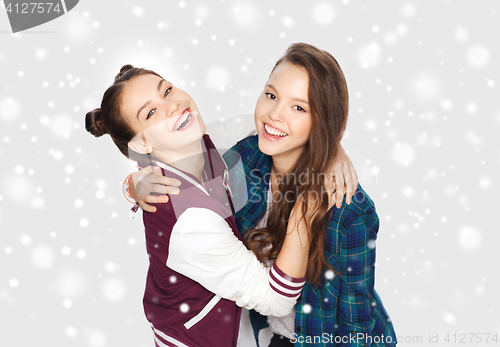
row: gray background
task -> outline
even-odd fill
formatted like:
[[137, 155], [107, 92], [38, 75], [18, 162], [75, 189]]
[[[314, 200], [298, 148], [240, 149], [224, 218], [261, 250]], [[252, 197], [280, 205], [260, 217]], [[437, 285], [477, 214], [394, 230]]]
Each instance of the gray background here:
[[153, 346], [152, 335], [141, 308], [147, 262], [141, 218], [129, 219], [130, 204], [122, 197], [121, 183], [132, 167], [107, 136], [95, 140], [84, 128], [84, 113], [100, 105], [101, 95], [124, 63], [151, 68], [191, 94], [207, 122], [251, 112], [274, 63], [292, 42], [306, 41], [332, 53], [342, 65], [350, 90], [350, 116], [343, 144], [357, 168], [361, 184], [375, 201], [381, 222], [377, 246], [376, 287], [401, 339], [416, 341], [405, 345], [429, 345], [428, 336], [439, 334], [440, 345], [479, 345], [450, 335], [450, 343], [443, 341], [447, 333], [500, 333], [498, 264], [500, 239], [497, 220], [500, 155], [498, 136], [500, 129], [498, 42], [500, 7], [498, 1], [308, 1], [180, 1], [81, 1], [73, 10], [58, 19], [25, 32], [12, 34], [5, 10], [0, 11], [0, 261], [0, 346]]

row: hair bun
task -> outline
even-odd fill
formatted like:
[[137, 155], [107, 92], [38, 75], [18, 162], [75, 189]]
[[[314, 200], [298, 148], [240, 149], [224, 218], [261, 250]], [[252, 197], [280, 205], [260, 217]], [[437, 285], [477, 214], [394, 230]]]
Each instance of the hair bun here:
[[119, 73], [116, 75], [115, 80], [116, 81], [118, 79], [128, 71], [135, 68], [131, 65], [129, 64], [125, 64], [127, 65], [122, 66]]
[[102, 113], [100, 108], [97, 108], [92, 111], [88, 112], [86, 115], [85, 122], [85, 126], [86, 130], [96, 137], [99, 137], [103, 135], [108, 133], [108, 132], [103, 122], [102, 117]]

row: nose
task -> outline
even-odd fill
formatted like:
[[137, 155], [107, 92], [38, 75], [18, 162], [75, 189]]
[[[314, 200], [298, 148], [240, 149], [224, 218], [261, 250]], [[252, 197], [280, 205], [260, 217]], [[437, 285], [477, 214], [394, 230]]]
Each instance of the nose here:
[[282, 106], [278, 103], [270, 110], [269, 115], [269, 116], [272, 121], [278, 122], [282, 122], [284, 121], [284, 117], [283, 113], [281, 109]]
[[165, 113], [166, 117], [170, 117], [174, 116], [179, 109], [180, 105], [180, 102], [178, 101], [173, 101], [169, 100], [164, 102], [166, 103], [165, 107]]

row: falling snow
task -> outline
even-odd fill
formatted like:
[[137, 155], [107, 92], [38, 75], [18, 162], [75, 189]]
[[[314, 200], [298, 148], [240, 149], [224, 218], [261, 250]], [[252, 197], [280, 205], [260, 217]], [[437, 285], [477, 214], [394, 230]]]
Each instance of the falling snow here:
[[103, 283], [102, 289], [102, 293], [105, 299], [109, 301], [114, 302], [121, 301], [124, 297], [126, 292], [125, 287], [123, 281], [117, 278], [110, 278]]
[[366, 69], [374, 68], [381, 62], [382, 58], [382, 48], [377, 42], [371, 42], [364, 45], [358, 50], [357, 57], [359, 63], [362, 68], [368, 68]]
[[323, 2], [325, 1], [317, 3], [312, 9], [313, 22], [321, 25], [326, 26], [331, 25], [335, 18], [336, 11], [333, 5], [329, 2]]
[[[275, 62], [292, 42], [310, 42], [332, 53], [342, 67], [348, 83], [350, 114], [342, 143], [356, 167], [361, 185], [374, 201], [379, 218], [379, 233], [366, 238], [366, 248], [377, 252], [375, 286], [400, 335], [413, 335], [417, 325], [425, 340], [429, 333], [500, 333], [499, 302], [500, 283], [492, 270], [499, 262], [499, 230], [492, 218], [497, 215], [500, 161], [500, 127], [498, 45], [495, 33], [500, 31], [498, 3], [490, 0], [479, 4], [445, 0], [436, 2], [392, 1], [385, 6], [353, 1], [315, 1], [305, 8], [283, 0], [265, 4], [246, 0], [199, 3], [185, 1], [163, 2], [82, 2], [62, 17], [23, 33], [11, 34], [6, 15], [1, 25], [0, 158], [3, 164], [0, 179], [0, 272], [0, 316], [5, 322], [0, 345], [14, 345], [22, 335], [26, 346], [39, 344], [40, 332], [50, 333], [52, 346], [99, 347], [130, 345], [145, 347], [151, 344], [151, 330], [141, 308], [148, 263], [141, 212], [132, 221], [128, 216], [131, 205], [123, 197], [121, 183], [136, 167], [119, 153], [107, 135], [97, 139], [85, 132], [84, 115], [100, 105], [101, 95], [125, 63], [151, 68], [193, 96], [206, 123], [254, 111], [255, 104]], [[20, 319], [35, 327], [34, 334], [25, 334]], [[254, 346], [249, 329], [241, 347]], [[179, 275], [164, 279], [173, 286], [180, 282]], [[330, 269], [323, 275], [333, 282], [339, 280]], [[312, 305], [304, 304], [301, 310], [312, 313]], [[189, 313], [189, 305], [183, 304], [178, 309]]]
[[186, 303], [182, 303], [180, 306], [179, 310], [183, 313], [185, 313], [189, 312], [189, 305]]
[[311, 312], [312, 310], [312, 309], [311, 305], [307, 304], [304, 304], [302, 307], [303, 312], [306, 313], [306, 314]]

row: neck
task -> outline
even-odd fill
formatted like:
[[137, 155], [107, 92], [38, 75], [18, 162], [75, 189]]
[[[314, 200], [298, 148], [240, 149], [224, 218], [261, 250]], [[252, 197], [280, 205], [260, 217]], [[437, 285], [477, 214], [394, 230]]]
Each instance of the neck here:
[[152, 153], [155, 158], [178, 169], [191, 174], [197, 178], [201, 183], [202, 179], [202, 175], [205, 163], [203, 153], [203, 149], [201, 141], [197, 141], [191, 145], [186, 146], [180, 150], [160, 150], [155, 148]]
[[298, 156], [296, 153], [283, 153], [281, 154], [272, 156], [271, 187], [273, 194], [279, 190], [279, 186], [282, 182], [292, 170], [296, 163]]
[[297, 161], [299, 154], [293, 153], [294, 154], [286, 155], [284, 154], [271, 156], [273, 157], [272, 158], [273, 166], [274, 170], [277, 174], [286, 175], [290, 172], [291, 172]]

